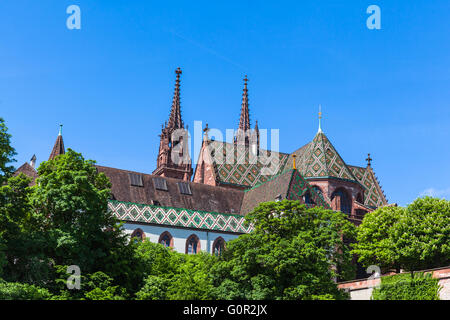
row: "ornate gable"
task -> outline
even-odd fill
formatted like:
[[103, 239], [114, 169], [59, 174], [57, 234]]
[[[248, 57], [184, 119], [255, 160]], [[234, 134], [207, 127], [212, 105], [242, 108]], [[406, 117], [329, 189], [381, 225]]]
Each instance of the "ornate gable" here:
[[309, 191], [312, 200], [316, 205], [321, 206], [327, 209], [332, 209], [329, 205], [312, 187], [303, 177], [297, 170], [293, 170], [293, 172], [288, 192], [287, 198], [291, 200], [299, 200], [304, 201], [303, 196]]
[[366, 168], [359, 167], [355, 166], [349, 166], [357, 180], [364, 187], [365, 191], [364, 201], [364, 205], [375, 208], [388, 204], [387, 200], [370, 166]]

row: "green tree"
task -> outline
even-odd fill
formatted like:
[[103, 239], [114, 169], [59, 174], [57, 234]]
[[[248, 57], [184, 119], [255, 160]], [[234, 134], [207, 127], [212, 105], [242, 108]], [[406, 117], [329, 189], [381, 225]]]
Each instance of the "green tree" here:
[[137, 300], [174, 300], [201, 299], [199, 300], [211, 299], [211, 291], [213, 287], [212, 279], [210, 275], [210, 270], [217, 261], [217, 257], [204, 252], [193, 255], [188, 255], [175, 252], [173, 249], [164, 247], [160, 244], [152, 243], [147, 240], [141, 244], [137, 250], [137, 254], [140, 262], [139, 266], [145, 271], [146, 278], [141, 290], [136, 293]]
[[43, 231], [47, 237], [46, 256], [50, 257], [54, 265], [79, 265], [82, 274], [93, 274], [98, 271], [102, 271], [114, 280], [115, 284], [123, 286], [130, 291], [136, 290], [140, 285], [141, 279], [137, 279], [133, 271], [135, 244], [128, 241], [127, 237], [123, 232], [119, 221], [107, 210], [107, 202], [110, 195], [110, 183], [107, 177], [102, 173], [98, 173], [93, 160], [85, 160], [82, 156], [69, 148], [66, 153], [46, 162], [41, 163], [38, 169], [39, 176], [31, 197], [31, 204], [34, 215], [43, 221]]
[[168, 299], [173, 300], [207, 300], [212, 299], [211, 293], [213, 289], [213, 280], [210, 274], [210, 271], [217, 261], [217, 256], [204, 252], [192, 255], [185, 255], [185, 259], [184, 263], [180, 265], [178, 273], [171, 279], [170, 284], [167, 289], [168, 295]]
[[4, 266], [4, 271], [3, 278], [8, 281], [15, 282], [17, 281], [41, 285], [48, 277], [50, 270], [49, 260], [45, 255], [43, 250], [47, 243], [45, 235], [40, 229], [41, 222], [32, 212], [29, 200], [33, 188], [29, 187], [31, 179], [22, 174], [14, 177], [10, 177], [4, 185], [0, 186], [0, 237], [3, 243], [6, 262]]
[[46, 300], [51, 299], [52, 295], [47, 289], [38, 287], [34, 285], [27, 284], [15, 282], [7, 282], [3, 280], [0, 280], [0, 300]]
[[399, 264], [405, 269], [410, 271], [440, 267], [450, 264], [450, 201], [442, 199], [427, 197], [417, 199], [407, 207], [406, 213], [395, 226], [392, 237], [395, 244], [396, 250], [399, 255]]
[[0, 117], [0, 186], [11, 176], [14, 171], [14, 167], [9, 163], [15, 162], [14, 156], [16, 155], [15, 149], [11, 145], [11, 136], [8, 132], [8, 128], [6, 126], [4, 119]]
[[118, 285], [114, 285], [114, 279], [103, 272], [99, 271], [92, 274], [80, 274], [80, 289], [68, 289], [66, 284], [68, 275], [66, 272], [68, 266], [55, 266], [56, 271], [60, 277], [55, 281], [60, 284], [60, 290], [58, 294], [52, 296], [51, 300], [125, 300], [128, 296], [126, 289]]
[[346, 279], [355, 274], [351, 263], [352, 257], [349, 249], [342, 239], [353, 239], [355, 235], [354, 226], [348, 221], [343, 213], [317, 207], [309, 209], [298, 201], [283, 200], [279, 202], [267, 202], [260, 205], [247, 215], [246, 222], [254, 224], [254, 230], [249, 234], [245, 234], [227, 243], [227, 247], [220, 258], [219, 263], [212, 267], [212, 274], [214, 286], [213, 295], [220, 299], [336, 299], [345, 298], [346, 294], [338, 289], [333, 279], [338, 278]]
[[366, 265], [373, 264], [381, 266], [385, 269], [391, 267], [400, 268], [411, 271], [439, 267], [450, 264], [450, 201], [427, 197], [417, 199], [405, 208], [384, 207], [367, 214], [357, 231], [357, 242], [354, 246], [354, 253], [359, 256], [359, 261]]
[[357, 242], [351, 245], [354, 247], [353, 253], [357, 255], [360, 263], [367, 267], [370, 265], [377, 265], [384, 271], [394, 268], [400, 271], [399, 259], [399, 255], [392, 237], [394, 227], [405, 214], [405, 208], [399, 207], [382, 207], [374, 211], [370, 212], [365, 215], [362, 223], [357, 229]]

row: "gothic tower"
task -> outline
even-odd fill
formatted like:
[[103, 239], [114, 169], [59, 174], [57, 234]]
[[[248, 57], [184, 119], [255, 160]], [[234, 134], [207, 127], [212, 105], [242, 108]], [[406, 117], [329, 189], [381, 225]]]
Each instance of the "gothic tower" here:
[[249, 105], [248, 90], [247, 86], [248, 80], [247, 76], [245, 76], [244, 81], [244, 86], [242, 100], [240, 117], [239, 124], [235, 137], [235, 143], [239, 145], [252, 146], [251, 151], [259, 155], [259, 135], [258, 122], [256, 121], [255, 127], [252, 131], [251, 126], [249, 112]]
[[188, 131], [184, 128], [184, 124], [181, 117], [180, 100], [180, 77], [182, 73], [181, 69], [179, 68], [175, 71], [176, 77], [174, 95], [169, 120], [162, 126], [162, 130], [160, 135], [160, 142], [159, 153], [157, 159], [157, 167], [152, 174], [157, 175], [181, 179], [188, 181], [190, 180], [193, 172], [187, 143], [188, 139]]

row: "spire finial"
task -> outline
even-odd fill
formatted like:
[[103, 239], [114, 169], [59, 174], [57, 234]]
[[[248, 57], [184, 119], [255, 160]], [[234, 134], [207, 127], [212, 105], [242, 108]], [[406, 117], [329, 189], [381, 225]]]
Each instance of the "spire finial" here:
[[371, 161], [374, 160], [370, 157], [370, 153], [368, 153], [368, 158], [366, 158], [367, 163], [367, 167], [370, 167], [371, 165]]
[[320, 133], [322, 132], [321, 125], [322, 113], [321, 108], [321, 104], [319, 104], [319, 114], [318, 112], [319, 118], [319, 125], [318, 132]]
[[203, 138], [205, 142], [206, 141], [208, 140], [208, 133], [210, 129], [209, 130], [208, 123], [206, 123], [204, 130], [203, 128], [204, 136]]
[[62, 134], [62, 129], [63, 125], [61, 124], [60, 123], [59, 134], [57, 135], [61, 136]]

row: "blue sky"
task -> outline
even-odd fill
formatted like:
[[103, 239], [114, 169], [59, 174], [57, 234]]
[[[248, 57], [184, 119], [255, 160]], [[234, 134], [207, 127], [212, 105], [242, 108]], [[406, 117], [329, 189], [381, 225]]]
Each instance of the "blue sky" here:
[[[251, 121], [258, 120], [260, 128], [280, 128], [280, 151], [291, 152], [310, 141], [317, 131], [317, 107], [322, 103], [323, 117], [322, 128], [347, 163], [364, 166], [368, 151], [372, 155], [374, 169], [390, 201], [405, 205], [424, 192], [450, 198], [450, 44], [450, 1], [347, 1], [78, 1], [74, 0], [4, 1], [0, 2], [0, 116], [6, 119], [17, 153], [17, 166], [29, 160], [35, 152], [39, 161], [47, 159], [58, 132], [58, 125], [62, 122], [65, 145], [104, 165], [150, 173], [155, 169], [161, 123], [167, 120], [173, 92], [175, 68], [182, 67], [182, 113], [184, 121], [192, 128], [195, 120], [207, 121], [209, 126], [223, 130], [237, 127], [241, 101], [243, 76], [248, 73]], [[81, 7], [81, 30], [68, 30], [66, 8], [73, 3]], [[368, 30], [366, 7], [376, 3], [381, 9], [381, 30]]]

